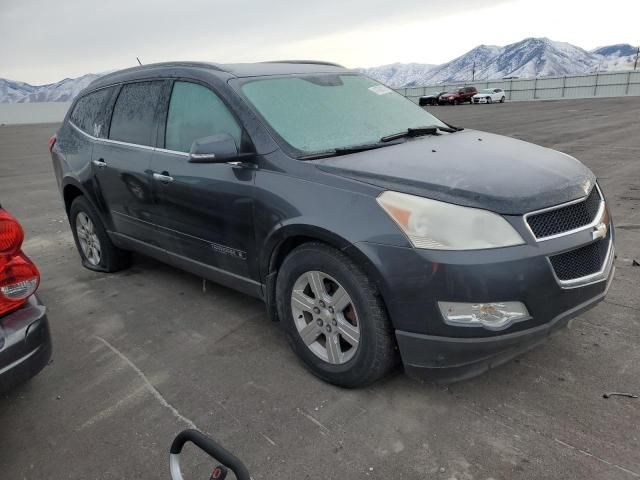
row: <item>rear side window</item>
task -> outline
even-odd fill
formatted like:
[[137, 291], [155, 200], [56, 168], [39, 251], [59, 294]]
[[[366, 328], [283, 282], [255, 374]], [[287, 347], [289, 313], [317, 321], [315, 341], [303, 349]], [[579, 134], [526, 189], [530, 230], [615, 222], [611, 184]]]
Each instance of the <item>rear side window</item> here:
[[152, 146], [157, 126], [157, 117], [156, 113], [165, 82], [161, 81], [151, 81], [127, 84], [123, 86], [114, 107], [109, 137], [111, 139], [141, 145]]
[[79, 99], [76, 104], [70, 118], [71, 122], [87, 134], [100, 138], [106, 138], [108, 133], [108, 126], [111, 100], [116, 91], [117, 87], [109, 87], [88, 94]]
[[236, 145], [240, 146], [241, 129], [234, 117], [219, 97], [209, 89], [201, 85], [179, 81], [174, 84], [168, 111], [165, 141], [165, 149], [183, 152], [189, 152], [194, 141], [208, 136], [220, 133], [228, 133], [235, 139]]

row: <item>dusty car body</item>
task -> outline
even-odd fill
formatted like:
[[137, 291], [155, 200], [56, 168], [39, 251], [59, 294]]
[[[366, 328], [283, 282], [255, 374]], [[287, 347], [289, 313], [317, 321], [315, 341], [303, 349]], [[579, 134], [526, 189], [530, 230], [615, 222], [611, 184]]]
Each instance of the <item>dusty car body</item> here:
[[[264, 300], [271, 316], [282, 323], [291, 345], [309, 369], [327, 381], [350, 387], [368, 384], [392, 369], [399, 359], [411, 375], [432, 379], [458, 379], [473, 375], [503, 362], [534, 345], [604, 298], [613, 275], [614, 233], [605, 200], [592, 171], [566, 154], [511, 138], [447, 125], [395, 92], [363, 76], [336, 65], [302, 61], [227, 65], [180, 62], [139, 67], [101, 77], [78, 97], [59, 132], [52, 153], [54, 168], [83, 264], [93, 270], [114, 271], [127, 266], [127, 251], [135, 250]], [[198, 105], [212, 105], [201, 112]]]

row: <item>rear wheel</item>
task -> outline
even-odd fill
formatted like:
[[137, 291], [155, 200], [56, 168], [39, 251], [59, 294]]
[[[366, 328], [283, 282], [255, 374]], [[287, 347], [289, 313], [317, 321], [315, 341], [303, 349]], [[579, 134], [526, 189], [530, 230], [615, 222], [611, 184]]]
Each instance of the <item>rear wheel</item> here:
[[119, 249], [113, 244], [108, 236], [100, 218], [89, 202], [83, 196], [79, 196], [72, 202], [69, 214], [69, 220], [76, 245], [82, 261], [83, 266], [91, 270], [106, 272], [115, 272], [129, 265], [130, 257], [129, 252]]
[[505, 98], [503, 95], [500, 100], [500, 103], [504, 103], [505, 102]]
[[285, 260], [278, 274], [276, 289], [279, 316], [292, 349], [313, 373], [327, 382], [350, 388], [364, 386], [377, 380], [390, 371], [397, 363], [394, 336], [380, 297], [374, 285], [365, 273], [348, 257], [341, 252], [321, 243], [309, 243], [296, 248]]

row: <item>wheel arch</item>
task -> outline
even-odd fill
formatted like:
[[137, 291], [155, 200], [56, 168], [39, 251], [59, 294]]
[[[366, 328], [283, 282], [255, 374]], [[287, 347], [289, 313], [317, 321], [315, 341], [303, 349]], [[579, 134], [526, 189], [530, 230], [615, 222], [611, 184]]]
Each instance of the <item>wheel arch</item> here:
[[76, 182], [68, 181], [62, 188], [62, 194], [65, 207], [66, 213], [69, 214], [72, 202], [79, 196], [83, 196], [87, 197], [86, 193], [83, 190]]
[[283, 226], [274, 232], [265, 243], [264, 252], [260, 267], [265, 283], [265, 298], [270, 317], [273, 321], [278, 321], [275, 300], [275, 288], [278, 271], [287, 255], [298, 246], [306, 243], [319, 242], [340, 250], [363, 269], [376, 286], [383, 303], [384, 299], [382, 292], [383, 286], [380, 277], [380, 273], [371, 260], [354, 244], [343, 237], [321, 227], [305, 224]]
[[67, 175], [62, 181], [61, 190], [66, 213], [69, 215], [72, 202], [79, 196], [84, 196], [98, 214], [106, 228], [109, 224], [106, 219], [102, 209], [96, 203], [94, 195], [87, 191], [83, 184], [75, 178]]

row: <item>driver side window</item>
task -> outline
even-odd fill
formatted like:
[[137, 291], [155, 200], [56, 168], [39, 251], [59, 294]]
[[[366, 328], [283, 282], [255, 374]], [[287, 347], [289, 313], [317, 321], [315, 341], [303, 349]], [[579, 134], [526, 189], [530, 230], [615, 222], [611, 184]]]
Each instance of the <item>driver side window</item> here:
[[192, 144], [195, 140], [216, 134], [223, 133], [229, 133], [240, 148], [241, 128], [229, 110], [219, 97], [209, 89], [199, 84], [177, 81], [173, 87], [168, 112], [165, 139], [165, 149], [183, 152], [189, 152]]

